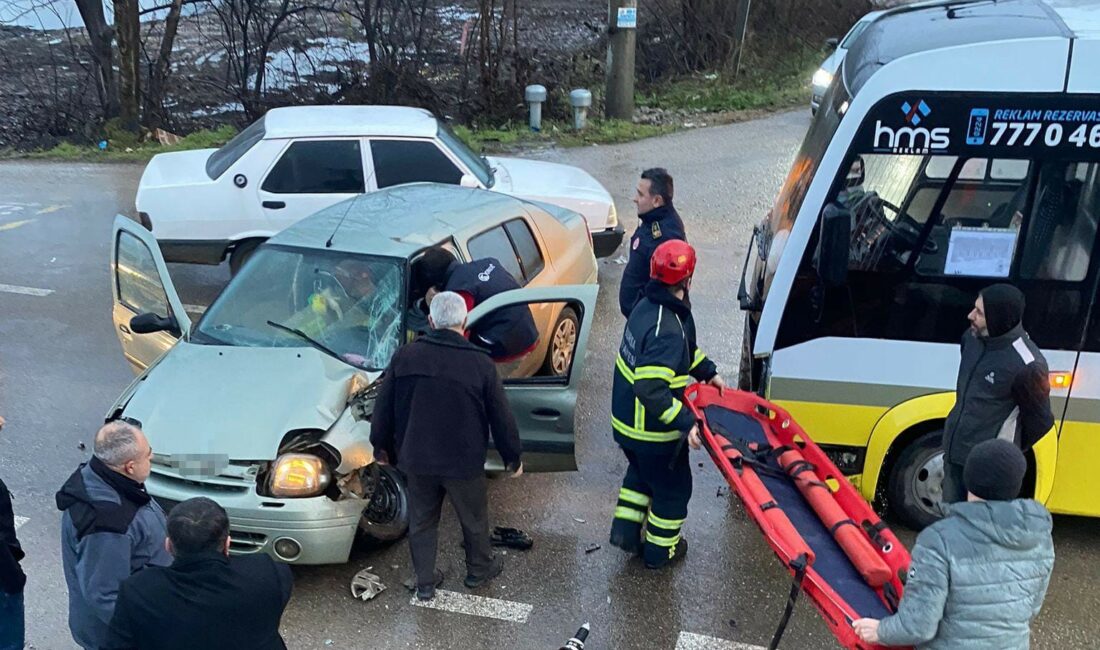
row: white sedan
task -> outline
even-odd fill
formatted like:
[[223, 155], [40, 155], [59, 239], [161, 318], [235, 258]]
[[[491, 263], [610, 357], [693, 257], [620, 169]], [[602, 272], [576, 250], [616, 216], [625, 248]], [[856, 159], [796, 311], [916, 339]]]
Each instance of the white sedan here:
[[624, 236], [610, 193], [587, 172], [571, 166], [513, 158], [482, 157], [475, 154], [442, 123], [424, 109], [390, 106], [304, 106], [273, 109], [221, 148], [161, 154], [150, 160], [142, 176], [135, 201], [139, 219], [155, 235], [167, 262], [218, 264], [228, 256], [235, 273], [261, 242], [303, 218], [354, 195], [405, 183], [427, 181], [475, 187], [558, 205], [579, 213], [586, 219], [596, 256], [610, 256]]
[[840, 40], [833, 38], [826, 43], [835, 49], [823, 62], [812, 78], [811, 112], [815, 115], [826, 92], [845, 57], [848, 49], [870, 23], [885, 11], [873, 11], [868, 13], [855, 23], [846, 35]]

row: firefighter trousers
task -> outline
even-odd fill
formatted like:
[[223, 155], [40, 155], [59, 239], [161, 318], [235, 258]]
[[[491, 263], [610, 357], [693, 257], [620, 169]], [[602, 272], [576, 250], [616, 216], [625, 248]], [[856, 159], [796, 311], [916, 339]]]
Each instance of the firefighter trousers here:
[[621, 448], [629, 463], [620, 491], [611, 529], [610, 543], [632, 553], [640, 553], [649, 567], [663, 566], [670, 560], [681, 537], [681, 528], [687, 515], [687, 508], [692, 492], [692, 479], [687, 448], [683, 446], [675, 456], [663, 453], [649, 454]]

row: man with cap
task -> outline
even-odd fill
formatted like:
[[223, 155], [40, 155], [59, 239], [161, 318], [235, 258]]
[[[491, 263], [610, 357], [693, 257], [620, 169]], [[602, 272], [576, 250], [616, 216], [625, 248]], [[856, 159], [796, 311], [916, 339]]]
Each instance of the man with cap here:
[[964, 467], [971, 449], [983, 441], [1000, 438], [1013, 443], [1023, 450], [1029, 449], [1052, 428], [1054, 421], [1049, 398], [1050, 391], [1047, 361], [1023, 328], [1024, 297], [1020, 290], [1009, 284], [994, 284], [981, 291], [969, 315], [970, 327], [961, 340], [961, 359], [956, 391], [956, 402], [945, 423], [943, 443], [945, 454], [943, 499], [947, 504], [962, 501], [966, 495], [962, 482]]
[[946, 506], [947, 516], [921, 532], [914, 547], [905, 592], [896, 613], [881, 620], [863, 618], [853, 622], [853, 629], [864, 642], [889, 646], [914, 646], [919, 650], [995, 648], [999, 650], [1024, 650], [1029, 647], [1030, 621], [1039, 613], [1054, 564], [1051, 516], [1042, 505], [1031, 499], [1017, 499], [1028, 463], [1019, 448], [1006, 440], [994, 439], [977, 444], [970, 453], [963, 472], [968, 501]]

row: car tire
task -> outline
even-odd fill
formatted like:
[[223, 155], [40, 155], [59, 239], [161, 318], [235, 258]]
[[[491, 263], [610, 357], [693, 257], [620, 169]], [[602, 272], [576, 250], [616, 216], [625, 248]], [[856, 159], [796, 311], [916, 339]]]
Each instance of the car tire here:
[[406, 481], [402, 473], [393, 466], [374, 464], [378, 471], [378, 484], [372, 492], [370, 503], [361, 515], [358, 528], [363, 539], [369, 543], [382, 544], [398, 541], [407, 533], [409, 522], [408, 494]]
[[540, 374], [547, 376], [561, 377], [568, 376], [576, 348], [580, 322], [578, 316], [573, 308], [567, 306], [562, 309], [554, 326], [551, 331], [546, 357]]
[[230, 270], [232, 275], [236, 275], [262, 242], [262, 240], [245, 240], [235, 245], [229, 259]]
[[887, 499], [893, 515], [906, 526], [915, 530], [920, 530], [941, 518], [938, 509], [942, 499], [943, 463], [942, 438], [943, 434], [941, 429], [936, 429], [920, 436], [903, 449], [890, 471], [887, 488]]

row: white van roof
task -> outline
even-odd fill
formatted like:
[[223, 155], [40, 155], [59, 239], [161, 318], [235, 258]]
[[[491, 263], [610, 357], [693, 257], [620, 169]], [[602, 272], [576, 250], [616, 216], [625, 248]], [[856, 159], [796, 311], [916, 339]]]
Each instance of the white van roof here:
[[880, 68], [902, 57], [929, 51], [989, 42], [1060, 38], [1069, 41], [1081, 40], [1100, 41], [1100, 4], [1093, 0], [1001, 0], [995, 3], [984, 0], [938, 0], [899, 7], [883, 12], [849, 48], [842, 68], [844, 82], [850, 96], [854, 97], [871, 76]]

